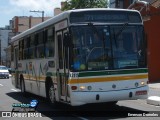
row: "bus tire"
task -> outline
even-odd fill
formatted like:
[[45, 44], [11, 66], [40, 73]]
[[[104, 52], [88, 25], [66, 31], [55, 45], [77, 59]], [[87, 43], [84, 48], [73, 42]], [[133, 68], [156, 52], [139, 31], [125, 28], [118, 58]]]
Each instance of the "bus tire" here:
[[52, 82], [48, 82], [50, 83], [47, 85], [47, 98], [49, 102], [51, 105], [55, 105], [56, 101], [55, 100], [55, 95], [54, 86]]

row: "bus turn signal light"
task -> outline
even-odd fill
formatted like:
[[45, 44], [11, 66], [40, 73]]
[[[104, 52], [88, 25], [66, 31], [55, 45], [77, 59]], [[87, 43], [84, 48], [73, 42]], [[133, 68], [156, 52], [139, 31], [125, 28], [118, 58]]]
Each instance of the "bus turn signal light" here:
[[77, 86], [71, 86], [72, 91], [73, 90], [77, 90]]

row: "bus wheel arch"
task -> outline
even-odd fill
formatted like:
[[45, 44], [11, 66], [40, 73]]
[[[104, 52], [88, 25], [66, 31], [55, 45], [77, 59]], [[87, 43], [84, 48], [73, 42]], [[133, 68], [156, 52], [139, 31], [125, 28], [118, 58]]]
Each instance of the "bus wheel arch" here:
[[46, 97], [48, 101], [52, 104], [55, 104], [55, 98], [56, 100], [55, 95], [54, 85], [51, 77], [47, 77], [45, 82], [46, 92]]

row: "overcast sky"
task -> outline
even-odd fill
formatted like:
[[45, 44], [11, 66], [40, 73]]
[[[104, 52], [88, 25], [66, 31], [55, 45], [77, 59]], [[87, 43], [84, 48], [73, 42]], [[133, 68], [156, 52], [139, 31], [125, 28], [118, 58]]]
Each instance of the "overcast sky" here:
[[9, 25], [9, 20], [10, 20], [15, 16], [31, 16], [40, 17], [43, 15], [40, 13], [36, 13], [30, 12], [30, 10], [34, 10], [45, 11], [45, 16], [53, 16], [53, 12], [54, 8], [60, 7], [60, 2], [62, 1], [66, 1], [64, 0], [0, 0], [0, 27], [5, 27], [5, 25]]

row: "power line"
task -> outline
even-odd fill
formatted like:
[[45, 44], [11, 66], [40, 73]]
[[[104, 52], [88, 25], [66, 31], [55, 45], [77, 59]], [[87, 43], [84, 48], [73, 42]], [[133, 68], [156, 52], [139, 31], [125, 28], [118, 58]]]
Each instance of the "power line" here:
[[35, 10], [33, 11], [29, 11], [31, 12], [35, 12], [42, 13], [42, 23], [44, 20], [44, 11], [38, 11], [40, 10], [36, 11]]

